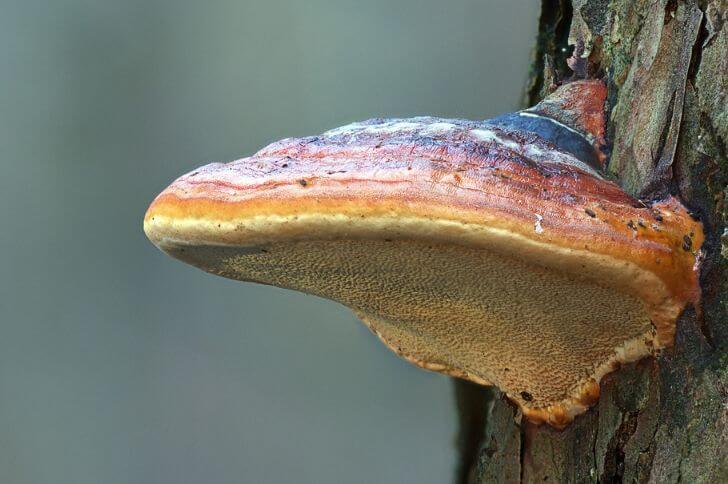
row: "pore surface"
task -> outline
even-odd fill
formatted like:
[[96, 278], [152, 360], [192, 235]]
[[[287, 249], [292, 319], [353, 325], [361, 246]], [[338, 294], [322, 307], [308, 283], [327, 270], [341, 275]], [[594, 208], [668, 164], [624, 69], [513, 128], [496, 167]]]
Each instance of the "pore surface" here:
[[618, 348], [628, 340], [648, 335], [652, 329], [649, 318], [638, 300], [619, 291], [599, 285], [590, 279], [527, 263], [514, 254], [503, 254], [471, 247], [396, 239], [392, 240], [367, 240], [309, 241], [274, 243], [259, 247], [186, 246], [166, 249], [173, 255], [213, 273], [234, 279], [254, 281], [293, 289], [339, 301], [363, 314], [372, 328], [393, 350], [422, 365], [448, 373], [460, 373], [495, 384], [526, 407], [539, 408], [560, 403], [574, 396], [600, 366], [614, 359]]

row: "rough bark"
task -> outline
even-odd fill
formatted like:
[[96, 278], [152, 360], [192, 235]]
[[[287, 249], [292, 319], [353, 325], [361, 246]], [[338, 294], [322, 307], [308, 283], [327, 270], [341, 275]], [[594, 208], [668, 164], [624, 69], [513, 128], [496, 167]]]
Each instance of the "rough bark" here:
[[702, 305], [688, 308], [679, 320], [675, 346], [656, 357], [628, 365], [602, 380], [600, 402], [563, 431], [524, 422], [518, 412], [496, 391], [479, 393], [462, 389], [464, 383], [458, 383], [461, 407], [469, 409], [471, 428], [469, 436], [460, 442], [470, 472], [460, 470], [459, 482], [728, 482], [728, 240], [728, 160], [725, 153], [728, 134], [728, 0], [621, 0], [544, 0], [528, 95], [530, 104], [538, 100], [556, 80], [572, 75], [566, 64], [575, 44], [589, 61], [589, 74], [605, 78], [609, 88], [608, 129], [612, 149], [607, 171], [630, 193], [645, 200], [671, 194], [678, 196], [704, 224], [707, 237], [701, 271]]

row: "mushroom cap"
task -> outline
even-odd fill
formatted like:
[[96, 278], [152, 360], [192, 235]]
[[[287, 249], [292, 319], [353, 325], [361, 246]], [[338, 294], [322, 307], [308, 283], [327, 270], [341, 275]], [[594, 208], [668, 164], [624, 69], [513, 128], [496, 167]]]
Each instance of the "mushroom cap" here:
[[388, 347], [418, 366], [480, 383], [497, 385], [533, 421], [562, 427], [598, 399], [600, 378], [622, 363], [636, 360], [673, 343], [676, 319], [686, 304], [699, 300], [696, 255], [703, 241], [701, 225], [673, 197], [648, 206], [631, 197], [592, 167], [534, 133], [484, 122], [422, 117], [409, 119], [375, 119], [338, 128], [318, 136], [281, 140], [248, 157], [225, 164], [211, 163], [179, 178], [157, 197], [147, 211], [143, 225], [149, 239], [167, 254], [219, 276], [289, 288], [332, 299], [351, 307]]

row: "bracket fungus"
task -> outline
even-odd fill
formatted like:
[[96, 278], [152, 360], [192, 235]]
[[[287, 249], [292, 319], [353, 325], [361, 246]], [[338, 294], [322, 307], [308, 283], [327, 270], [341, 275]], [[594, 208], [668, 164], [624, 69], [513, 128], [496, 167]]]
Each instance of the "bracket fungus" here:
[[701, 226], [674, 197], [647, 204], [631, 197], [602, 175], [605, 87], [597, 80], [568, 83], [535, 107], [484, 122], [423, 117], [408, 119], [375, 119], [338, 128], [316, 136], [283, 140], [269, 145], [251, 157], [224, 164], [214, 162], [179, 178], [157, 197], [147, 211], [143, 227], [151, 241], [167, 254], [219, 276], [293, 289], [335, 300], [352, 308], [378, 338], [399, 355], [420, 367], [500, 388], [531, 420], [562, 428], [598, 399], [600, 378], [623, 363], [637, 360], [673, 343], [676, 319], [687, 304], [699, 301], [697, 262], [703, 236]]

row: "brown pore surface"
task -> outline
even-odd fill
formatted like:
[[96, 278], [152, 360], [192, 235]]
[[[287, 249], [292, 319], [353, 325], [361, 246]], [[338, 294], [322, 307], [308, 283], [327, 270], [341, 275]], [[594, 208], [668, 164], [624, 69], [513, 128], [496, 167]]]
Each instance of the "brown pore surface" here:
[[215, 274], [234, 279], [259, 282], [306, 292], [338, 301], [354, 309], [367, 323], [372, 331], [398, 354], [422, 367], [463, 377], [477, 382], [494, 384], [527, 408], [541, 408], [578, 397], [603, 362], [614, 358], [615, 349], [624, 345], [625, 340], [652, 340], [652, 326], [639, 299], [596, 284], [587, 278], [570, 276], [485, 250], [407, 240], [336, 240], [269, 244], [258, 248], [228, 248], [196, 246], [168, 250], [171, 255]]
[[296, 289], [337, 300], [355, 309], [387, 345], [419, 366], [485, 383], [497, 384], [533, 420], [563, 426], [598, 397], [598, 380], [619, 362], [632, 361], [672, 342], [675, 319], [686, 303], [698, 301], [696, 255], [702, 241], [702, 229], [674, 199], [646, 207], [575, 159], [532, 135], [467, 121], [418, 118], [409, 120], [375, 120], [333, 130], [321, 136], [280, 141], [247, 159], [204, 167], [177, 180], [154, 201], [145, 218], [145, 230], [154, 243], [173, 256], [220, 275]]

